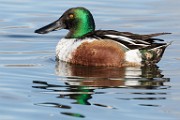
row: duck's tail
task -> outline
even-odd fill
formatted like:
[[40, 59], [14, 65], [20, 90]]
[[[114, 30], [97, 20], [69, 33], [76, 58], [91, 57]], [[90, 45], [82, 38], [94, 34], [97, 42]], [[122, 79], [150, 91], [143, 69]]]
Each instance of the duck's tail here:
[[161, 59], [166, 48], [168, 46], [172, 43], [172, 41], [167, 43], [154, 47], [155, 48], [145, 49], [140, 50], [142, 54], [143, 63], [148, 64], [153, 64], [158, 63]]

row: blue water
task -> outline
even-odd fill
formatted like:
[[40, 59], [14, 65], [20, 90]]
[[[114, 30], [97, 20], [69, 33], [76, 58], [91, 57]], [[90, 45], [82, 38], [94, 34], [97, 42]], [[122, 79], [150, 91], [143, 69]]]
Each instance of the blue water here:
[[[76, 1], [70, 0], [19, 0], [0, 0], [0, 92], [0, 120], [77, 120], [81, 119], [88, 120], [152, 120], [180, 120], [180, 62], [180, 21], [180, 1], [176, 0], [172, 1], [168, 0], [116, 0], [99, 1], [81, 0]], [[110, 68], [88, 67], [67, 64], [63, 62], [57, 63], [55, 60], [55, 47], [57, 43], [67, 32], [66, 30], [59, 31], [44, 35], [39, 35], [34, 33], [35, 30], [59, 18], [64, 11], [74, 6], [82, 6], [88, 8], [92, 13], [96, 22], [96, 29], [114, 29], [120, 31], [126, 31], [143, 34], [159, 32], [170, 32], [174, 34], [162, 36], [160, 37], [168, 41], [173, 41], [172, 45], [168, 47], [161, 61], [155, 66], [151, 68], [127, 67], [129, 68]]]

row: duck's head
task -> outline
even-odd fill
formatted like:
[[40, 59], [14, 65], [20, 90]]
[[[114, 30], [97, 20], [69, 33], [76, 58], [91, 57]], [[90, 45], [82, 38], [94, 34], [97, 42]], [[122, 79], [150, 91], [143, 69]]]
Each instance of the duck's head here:
[[44, 34], [48, 33], [49, 32], [58, 30], [63, 29], [68, 29], [69, 31], [69, 32], [66, 36], [66, 38], [79, 38], [86, 34], [95, 30], [95, 23], [92, 15], [89, 10], [85, 9], [87, 8], [79, 7], [75, 7], [77, 8], [72, 8], [68, 10], [57, 20], [52, 23], [45, 26], [35, 31], [35, 33]]

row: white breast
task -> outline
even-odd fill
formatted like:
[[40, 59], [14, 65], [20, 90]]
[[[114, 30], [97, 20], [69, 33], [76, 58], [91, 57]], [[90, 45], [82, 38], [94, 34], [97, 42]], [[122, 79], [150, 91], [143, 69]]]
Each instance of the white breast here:
[[77, 47], [84, 42], [91, 42], [95, 40], [95, 39], [78, 40], [76, 39], [68, 39], [62, 38], [58, 43], [56, 47], [56, 57], [60, 60], [67, 62], [71, 62], [70, 61], [72, 57], [72, 53], [75, 51], [76, 51]]

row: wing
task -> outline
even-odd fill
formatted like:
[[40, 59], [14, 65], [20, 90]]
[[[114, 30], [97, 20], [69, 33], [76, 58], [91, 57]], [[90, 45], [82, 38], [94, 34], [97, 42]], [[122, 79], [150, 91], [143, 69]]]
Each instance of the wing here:
[[[128, 32], [120, 32], [112, 30], [97, 30], [95, 31], [87, 34], [82, 38], [87, 37], [94, 37], [98, 39], [108, 39], [113, 40], [119, 42], [124, 45], [130, 49], [140, 49], [147, 48], [149, 49], [158, 47], [166, 45], [168, 43], [165, 43], [161, 42], [165, 40], [157, 38], [154, 38], [161, 35], [170, 34], [172, 33], [160, 33], [148, 34], [144, 35], [136, 34]], [[161, 43], [157, 43], [158, 40]]]

